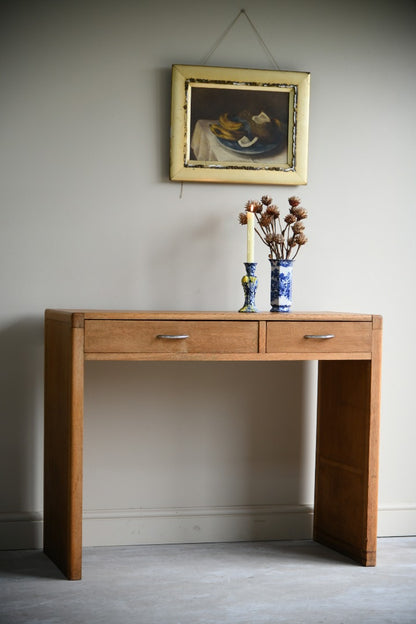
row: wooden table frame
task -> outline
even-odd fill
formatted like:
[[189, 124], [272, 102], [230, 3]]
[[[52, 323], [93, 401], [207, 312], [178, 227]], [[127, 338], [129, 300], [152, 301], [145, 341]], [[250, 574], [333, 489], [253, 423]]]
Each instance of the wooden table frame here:
[[45, 434], [44, 467], [44, 551], [70, 580], [80, 579], [82, 571], [82, 473], [84, 360], [163, 361], [258, 361], [319, 360], [314, 521], [314, 539], [348, 556], [366, 567], [376, 564], [378, 465], [382, 323], [381, 316], [345, 313], [268, 313], [244, 314], [225, 312], [146, 312], [87, 310], [47, 310], [45, 314]]

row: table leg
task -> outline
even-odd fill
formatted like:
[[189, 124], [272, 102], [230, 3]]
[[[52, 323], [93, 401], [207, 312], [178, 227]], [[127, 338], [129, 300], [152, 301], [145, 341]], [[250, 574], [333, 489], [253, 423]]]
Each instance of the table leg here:
[[83, 381], [84, 377], [83, 328], [73, 328], [70, 319], [66, 321], [46, 319], [45, 326], [45, 405], [44, 492], [44, 551], [69, 579], [76, 580], [81, 578], [82, 554], [82, 450], [83, 428]]
[[378, 463], [380, 367], [378, 357], [374, 360], [348, 361], [323, 361], [319, 362], [317, 444], [316, 460], [314, 531], [314, 539], [350, 557], [365, 566], [374, 566], [376, 562]]

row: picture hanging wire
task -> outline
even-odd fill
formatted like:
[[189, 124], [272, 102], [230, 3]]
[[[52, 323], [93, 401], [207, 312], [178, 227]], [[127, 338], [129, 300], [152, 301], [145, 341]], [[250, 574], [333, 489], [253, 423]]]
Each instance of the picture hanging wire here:
[[[245, 10], [246, 9], [241, 9], [234, 19], [231, 22], [224, 31], [212, 47], [206, 56], [201, 60], [200, 64], [205, 65], [209, 59], [225, 38], [235, 24], [242, 15], [244, 15], [264, 50], [271, 60], [276, 69], [281, 70], [266, 44], [252, 21]], [[181, 182], [180, 193], [179, 199], [182, 199], [183, 195], [183, 188], [184, 182]]]
[[202, 60], [200, 64], [205, 65], [209, 59], [225, 38], [235, 24], [242, 15], [244, 15], [256, 36], [261, 45], [277, 70], [281, 70], [266, 44], [252, 21], [245, 10], [246, 9], [241, 9], [240, 11], [218, 39], [209, 52]]

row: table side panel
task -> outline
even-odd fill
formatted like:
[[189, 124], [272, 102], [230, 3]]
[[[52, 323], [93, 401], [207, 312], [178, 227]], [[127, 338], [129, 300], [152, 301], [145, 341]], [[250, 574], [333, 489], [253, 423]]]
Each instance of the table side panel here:
[[70, 579], [81, 579], [82, 529], [82, 470], [83, 402], [83, 330], [79, 328], [73, 329], [71, 324], [58, 320], [46, 319], [45, 326], [45, 406], [44, 429], [44, 551]]
[[364, 565], [375, 565], [376, 535], [373, 529], [375, 519], [369, 517], [368, 511], [369, 501], [369, 465], [372, 388], [371, 376], [372, 372], [372, 361], [320, 361], [319, 366], [317, 442], [316, 455], [314, 530], [314, 539], [334, 548], [352, 557]]
[[367, 498], [367, 543], [374, 546], [373, 565], [375, 565], [376, 561], [377, 527], [378, 513], [378, 496], [380, 429], [381, 391], [382, 357], [382, 317], [375, 317], [373, 336], [373, 345], [371, 367], [370, 413], [369, 418], [368, 443]]
[[371, 361], [319, 362], [318, 409], [315, 490], [314, 536], [316, 540], [344, 553], [366, 566], [376, 565], [378, 484], [382, 337], [382, 316], [373, 316], [372, 355]]

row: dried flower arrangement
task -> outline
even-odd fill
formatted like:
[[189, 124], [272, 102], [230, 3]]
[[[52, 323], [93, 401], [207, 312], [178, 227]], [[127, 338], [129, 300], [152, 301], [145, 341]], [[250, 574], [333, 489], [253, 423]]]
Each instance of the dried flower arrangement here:
[[[264, 244], [270, 248], [269, 259], [295, 259], [299, 251], [301, 246], [305, 245], [308, 240], [304, 233], [305, 228], [302, 222], [307, 216], [307, 212], [304, 208], [300, 207], [301, 200], [297, 197], [293, 196], [288, 199], [290, 207], [289, 212], [284, 218], [284, 225], [282, 224], [279, 207], [272, 204], [272, 199], [268, 196], [263, 196], [260, 201], [248, 201], [245, 206], [245, 212], [239, 213], [239, 221], [241, 225], [247, 225], [247, 212], [252, 212], [255, 214], [256, 222], [260, 229], [255, 227], [256, 232]], [[295, 249], [294, 256], [291, 255]]]

